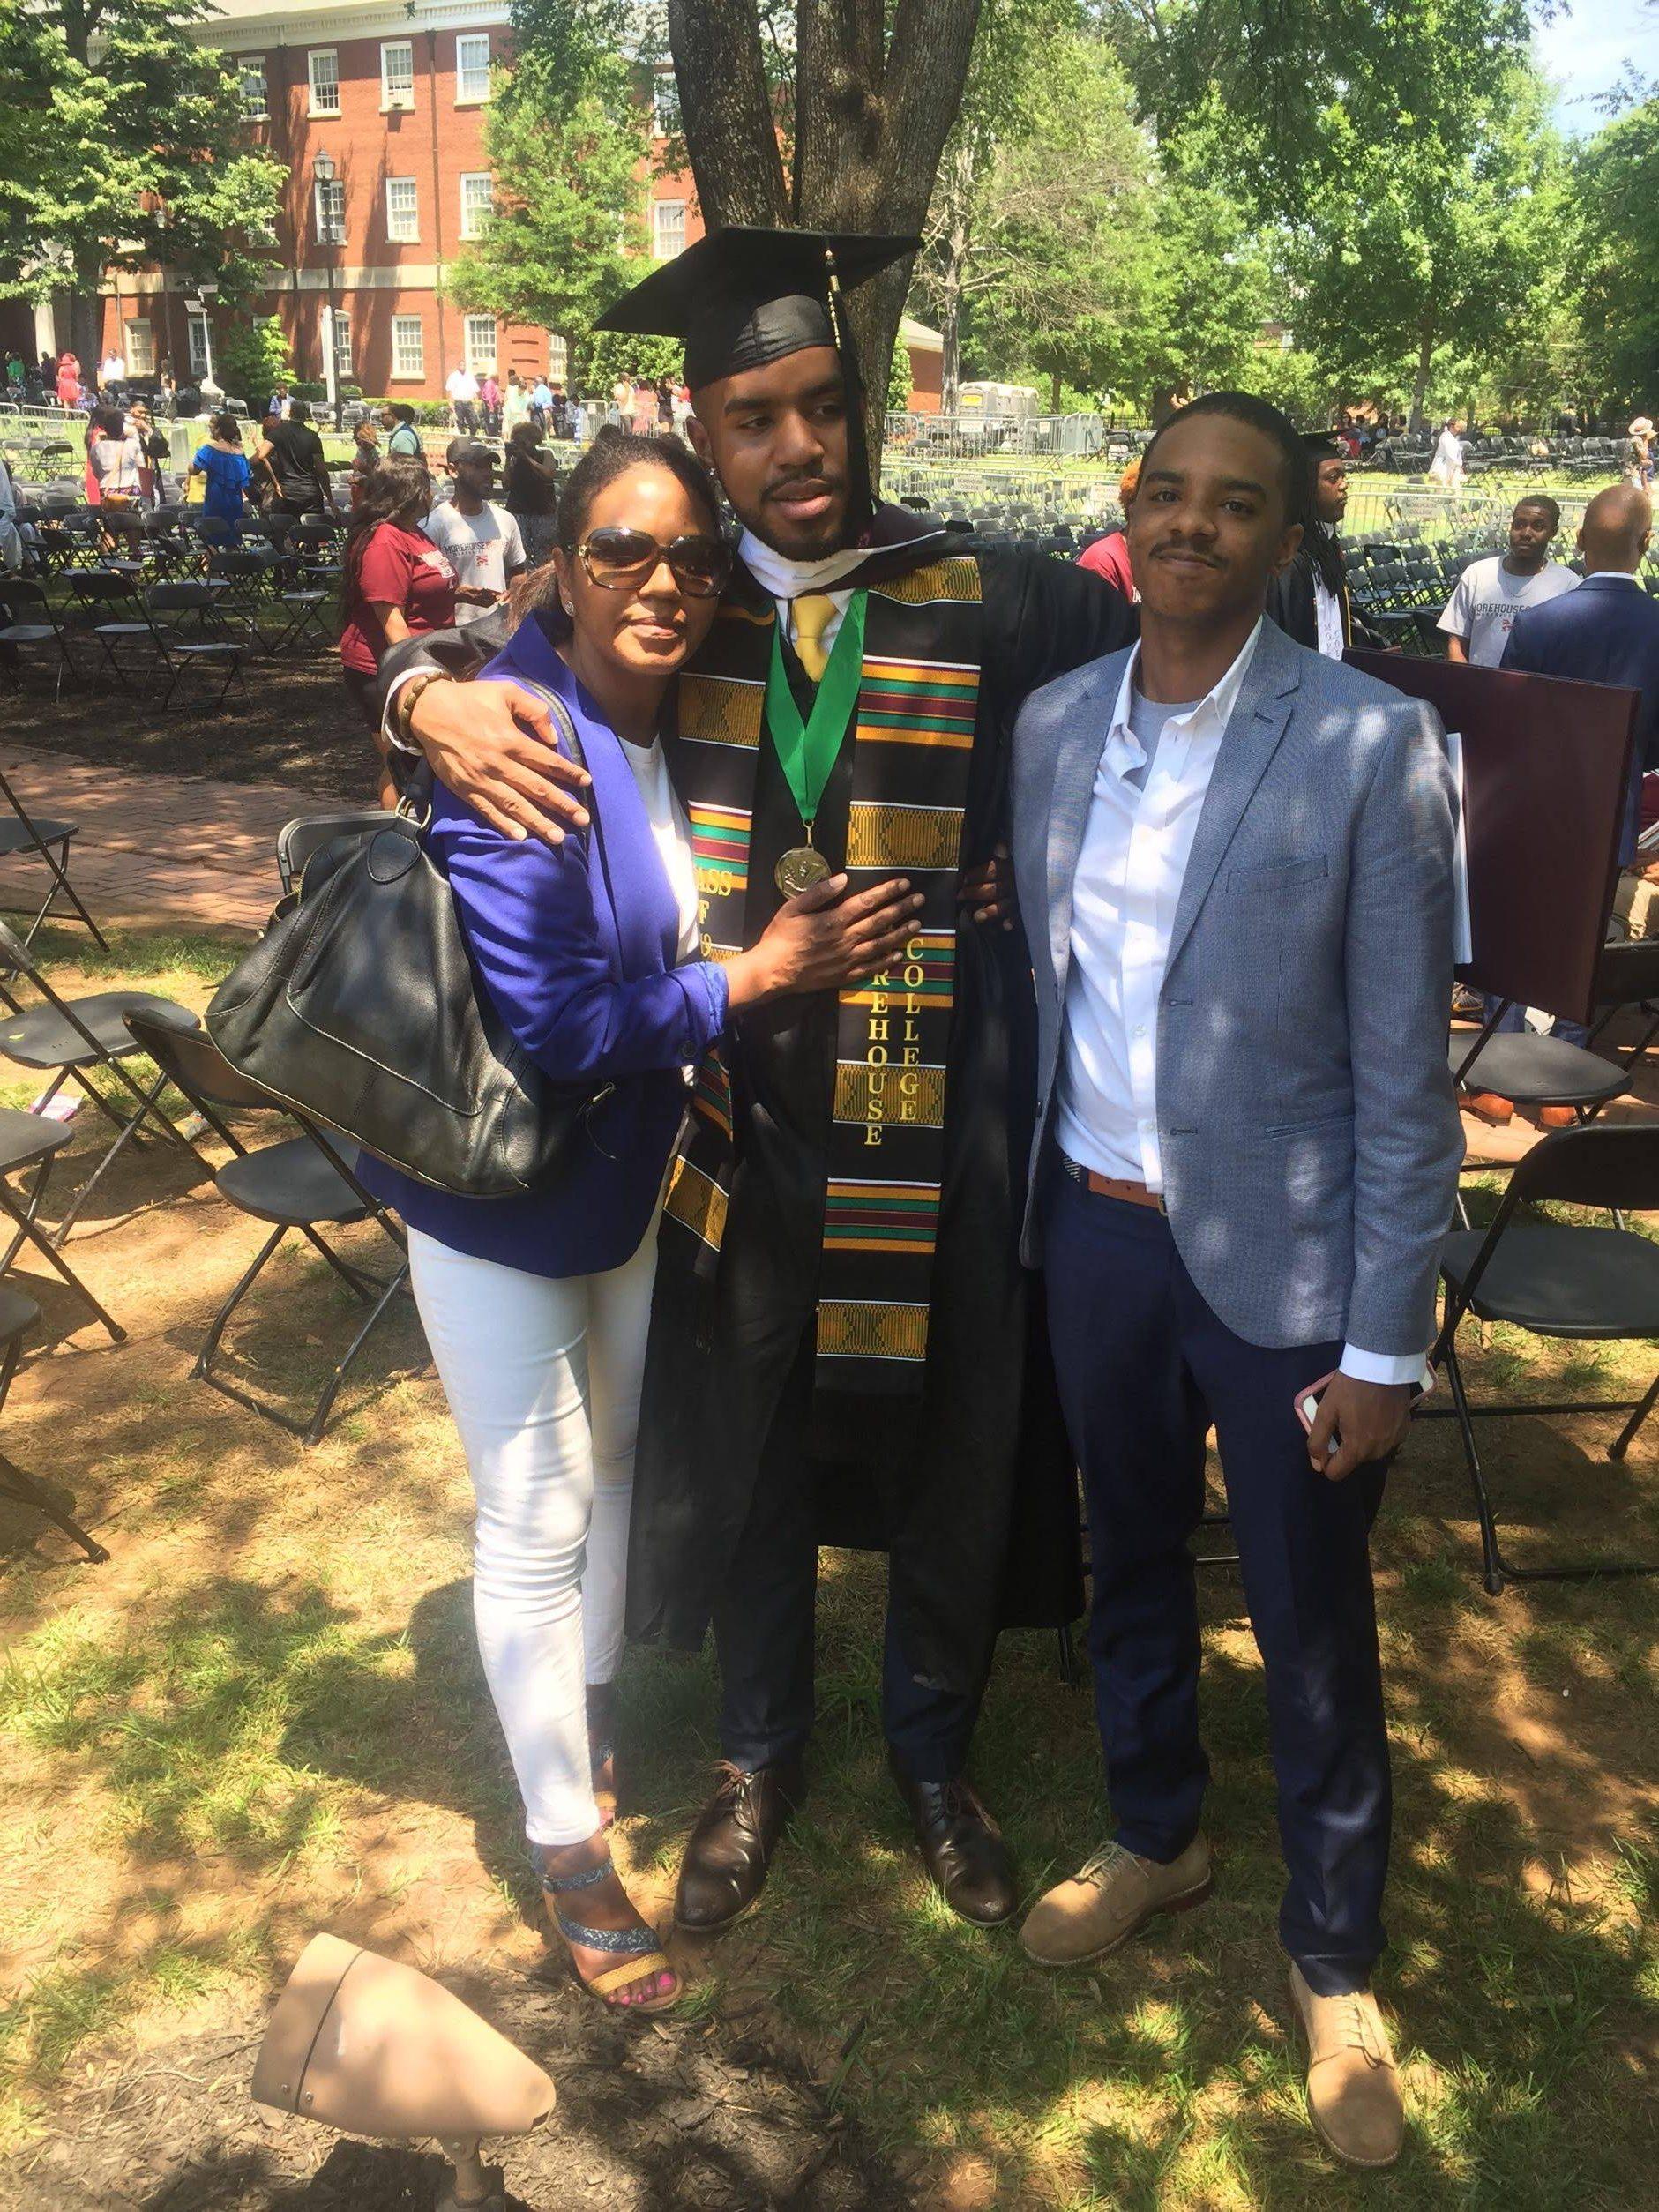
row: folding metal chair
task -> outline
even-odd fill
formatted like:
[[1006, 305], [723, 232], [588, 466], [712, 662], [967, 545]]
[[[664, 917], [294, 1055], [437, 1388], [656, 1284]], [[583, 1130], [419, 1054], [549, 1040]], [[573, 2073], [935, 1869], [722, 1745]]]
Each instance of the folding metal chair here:
[[[114, 1140], [52, 1234], [52, 1243], [61, 1246], [93, 1192], [130, 1141], [138, 1141], [141, 1125], [148, 1121], [199, 1166], [206, 1165], [157, 1103], [167, 1080], [162, 1072], [146, 1087], [124, 1063], [139, 1051], [123, 1021], [129, 1011], [149, 1014], [164, 1025], [188, 1031], [198, 1026], [191, 1010], [156, 995], [123, 990], [65, 1001], [54, 989], [29, 950], [9, 926], [0, 922], [0, 1002], [11, 1017], [0, 1020], [0, 1058], [51, 1077], [34, 1110], [41, 1113], [71, 1078], [116, 1131]], [[92, 1080], [93, 1069], [106, 1071], [123, 1096], [123, 1113]], [[25, 1008], [11, 986], [19, 975], [41, 995], [41, 1004]]]
[[1515, 1220], [1519, 1208], [1552, 1203], [1618, 1210], [1659, 1210], [1659, 1126], [1597, 1124], [1552, 1132], [1518, 1162], [1488, 1229], [1453, 1231], [1443, 1243], [1439, 1264], [1446, 1293], [1443, 1322], [1431, 1360], [1446, 1370], [1453, 1404], [1419, 1412], [1418, 1419], [1456, 1417], [1461, 1435], [1482, 1536], [1485, 1588], [1496, 1596], [1509, 1581], [1574, 1579], [1659, 1572], [1659, 1562], [1598, 1561], [1580, 1565], [1516, 1566], [1504, 1556], [1472, 1425], [1474, 1419], [1539, 1414], [1623, 1413], [1631, 1416], [1609, 1449], [1610, 1459], [1621, 1460], [1659, 1397], [1659, 1376], [1640, 1401], [1469, 1401], [1458, 1356], [1457, 1332], [1466, 1315], [1512, 1324], [1540, 1336], [1597, 1341], [1659, 1338], [1659, 1244], [1625, 1228]]
[[[0, 1492], [33, 1508], [78, 1544], [93, 1563], [105, 1562], [110, 1555], [71, 1516], [57, 1506], [37, 1480], [0, 1454]], [[41, 1319], [41, 1308], [28, 1297], [0, 1284], [0, 1410], [4, 1410], [20, 1360], [23, 1337]]]
[[20, 656], [26, 652], [49, 646], [56, 666], [55, 699], [60, 699], [65, 673], [78, 685], [84, 680], [76, 664], [58, 609], [41, 584], [14, 575], [0, 579], [0, 607], [6, 617], [0, 628], [0, 648], [11, 648], [10, 653], [0, 652], [0, 664], [11, 677], [14, 689], [21, 689]]
[[109, 951], [108, 943], [71, 882], [68, 871], [69, 843], [78, 833], [78, 825], [72, 821], [29, 816], [4, 773], [0, 770], [0, 795], [16, 818], [11, 823], [0, 818], [0, 860], [30, 851], [36, 853], [53, 878], [45, 900], [23, 938], [26, 946], [32, 944], [41, 924], [54, 914], [59, 895], [67, 899], [74, 912], [64, 919], [78, 918], [88, 928], [101, 950]]
[[[40, 1224], [40, 1214], [56, 1155], [74, 1136], [72, 1126], [21, 1109], [0, 1108], [0, 1208], [14, 1223], [14, 1233], [0, 1260], [0, 1279], [7, 1274], [25, 1242], [34, 1249], [71, 1290], [87, 1305], [115, 1342], [125, 1341], [125, 1334], [57, 1251]], [[33, 1166], [36, 1171], [26, 1198], [13, 1191], [7, 1178], [14, 1172]]]
[[[231, 1067], [204, 1030], [184, 1035], [137, 1013], [127, 1022], [136, 1044], [146, 1051], [235, 1155], [214, 1177], [220, 1194], [240, 1210], [273, 1225], [270, 1234], [218, 1312], [191, 1371], [196, 1378], [310, 1445], [319, 1441], [345, 1374], [408, 1276], [406, 1241], [395, 1222], [363, 1186], [328, 1132]], [[370, 1311], [334, 1368], [309, 1417], [302, 1422], [260, 1401], [213, 1371], [213, 1363], [231, 1316], [282, 1243], [293, 1230], [302, 1235]], [[319, 1227], [354, 1224], [372, 1217], [397, 1251], [400, 1263], [390, 1279], [369, 1274], [333, 1251]], [[297, 1125], [301, 1134], [252, 1151], [242, 1145], [220, 1110], [275, 1112]]]
[[[159, 706], [165, 712], [179, 685], [192, 670], [223, 671], [223, 681], [212, 706], [214, 713], [222, 707], [233, 685], [246, 683], [243, 666], [248, 642], [226, 635], [218, 594], [210, 582], [188, 579], [157, 584], [146, 594], [143, 602], [152, 639], [168, 679]], [[181, 627], [158, 617], [182, 616], [194, 617], [196, 635], [180, 635]]]
[[[1588, 1043], [1622, 1065], [1625, 1088], [1659, 1033], [1659, 938], [1607, 944], [1603, 950], [1596, 975], [1597, 1017], [1589, 1032]], [[1601, 1046], [1602, 1035], [1621, 1012], [1634, 1009], [1647, 1024], [1636, 1043], [1630, 1046]]]

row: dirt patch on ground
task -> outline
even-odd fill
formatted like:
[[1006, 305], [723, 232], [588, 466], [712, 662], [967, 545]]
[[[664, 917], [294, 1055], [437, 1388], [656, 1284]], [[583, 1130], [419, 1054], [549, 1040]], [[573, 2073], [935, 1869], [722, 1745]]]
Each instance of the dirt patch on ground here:
[[[534, 2136], [491, 2148], [504, 2173], [510, 2212], [679, 2212], [679, 2208], [787, 2208], [788, 2212], [900, 2212], [910, 2194], [796, 2065], [730, 2019], [690, 2026], [624, 2022], [551, 2004], [542, 1983], [488, 1969], [444, 1977], [450, 1986], [555, 2077], [560, 2099], [552, 2118]], [[63, 2212], [410, 2212], [430, 2206], [445, 2168], [430, 2147], [390, 2147], [345, 2141], [319, 2126], [255, 2106], [247, 2095], [264, 2010], [249, 2006], [183, 2036], [146, 2041], [93, 2066], [58, 2101], [54, 2134], [0, 2186], [0, 2206], [20, 2212], [48, 2202]]]
[[68, 752], [123, 772], [295, 784], [353, 803], [373, 803], [377, 779], [371, 741], [342, 685], [337, 659], [315, 651], [276, 660], [255, 658], [246, 663], [246, 689], [234, 687], [225, 707], [215, 713], [194, 711], [194, 695], [182, 692], [170, 711], [161, 713], [161, 684], [144, 678], [117, 688], [83, 648], [77, 654], [86, 679], [80, 688], [66, 686], [60, 700], [36, 673], [6, 699], [7, 738], [47, 751]]

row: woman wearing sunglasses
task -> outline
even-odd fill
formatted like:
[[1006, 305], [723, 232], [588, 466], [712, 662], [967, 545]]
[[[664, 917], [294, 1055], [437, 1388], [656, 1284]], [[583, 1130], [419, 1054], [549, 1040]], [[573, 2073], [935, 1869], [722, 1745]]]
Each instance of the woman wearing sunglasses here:
[[548, 1907], [584, 1986], [610, 2005], [654, 2013], [678, 1998], [679, 1980], [612, 1870], [604, 1827], [613, 1805], [611, 1687], [620, 1658], [634, 1446], [663, 1184], [688, 1098], [687, 1072], [735, 1015], [790, 992], [836, 989], [897, 954], [917, 901], [901, 882], [838, 904], [842, 878], [788, 902], [754, 948], [720, 965], [699, 958], [697, 880], [688, 832], [660, 741], [677, 671], [706, 636], [730, 565], [710, 481], [678, 442], [606, 430], [567, 478], [544, 593], [481, 680], [510, 679], [558, 695], [579, 732], [592, 784], [588, 822], [556, 845], [508, 837], [439, 785], [428, 837], [449, 878], [478, 975], [516, 1037], [555, 1079], [610, 1087], [589, 1118], [580, 1164], [551, 1188], [519, 1199], [475, 1201], [435, 1192], [381, 1165], [364, 1172], [407, 1222], [415, 1292], [477, 1493], [474, 1605], [483, 1664], [515, 1768]]

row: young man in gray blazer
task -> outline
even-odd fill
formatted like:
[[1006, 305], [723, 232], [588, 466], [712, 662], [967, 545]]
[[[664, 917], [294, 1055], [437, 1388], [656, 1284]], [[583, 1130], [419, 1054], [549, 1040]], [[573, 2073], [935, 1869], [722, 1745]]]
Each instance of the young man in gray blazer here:
[[[1368, 1985], [1380, 1948], [1391, 1791], [1367, 1538], [1431, 1336], [1438, 1243], [1449, 1221], [1462, 1147], [1445, 1051], [1451, 976], [1453, 803], [1440, 725], [1430, 708], [1293, 643], [1262, 617], [1268, 586], [1299, 545], [1307, 482], [1302, 444], [1287, 419], [1257, 398], [1217, 392], [1177, 415], [1147, 448], [1129, 530], [1142, 605], [1142, 642], [1054, 681], [1027, 701], [1013, 747], [1014, 863], [1039, 998], [1039, 1116], [1023, 1254], [1048, 1272], [1050, 1325], [1070, 1437], [1084, 1476], [1095, 1562], [1089, 1643], [1116, 1836], [1033, 1909], [1021, 1936], [1030, 1955], [1054, 1967], [1094, 1962], [1154, 1914], [1201, 1902], [1212, 1876], [1199, 1817], [1207, 1770], [1198, 1725], [1199, 1621], [1188, 1541], [1201, 1519], [1206, 1432], [1215, 1426], [1248, 1605], [1264, 1667], [1287, 1883], [1279, 1924], [1309, 2054], [1309, 2112], [1327, 2146], [1354, 2165], [1386, 2166], [1400, 2151], [1403, 2109], [1388, 2036]], [[1297, 1408], [1318, 1398], [1310, 1431]]]

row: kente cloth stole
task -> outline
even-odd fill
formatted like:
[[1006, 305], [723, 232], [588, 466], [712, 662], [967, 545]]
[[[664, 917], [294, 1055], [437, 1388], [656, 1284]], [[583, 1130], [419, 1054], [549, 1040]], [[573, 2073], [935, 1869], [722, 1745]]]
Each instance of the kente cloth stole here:
[[[855, 745], [846, 865], [851, 891], [901, 874], [925, 900], [901, 959], [863, 988], [841, 993], [816, 1342], [818, 1387], [907, 1394], [922, 1389], [943, 1170], [946, 1065], [953, 1005], [957, 880], [980, 676], [982, 614], [978, 564], [955, 557], [868, 587], [863, 666], [849, 741]], [[751, 818], [775, 616], [770, 602], [751, 605], [725, 602], [694, 672], [681, 676], [676, 769], [696, 856], [703, 957], [727, 960], [759, 935], [744, 928]], [[696, 1240], [695, 1266], [705, 1283], [715, 1280], [733, 1162], [732, 1088], [727, 1060], [717, 1044], [701, 1065], [664, 1219]]]

